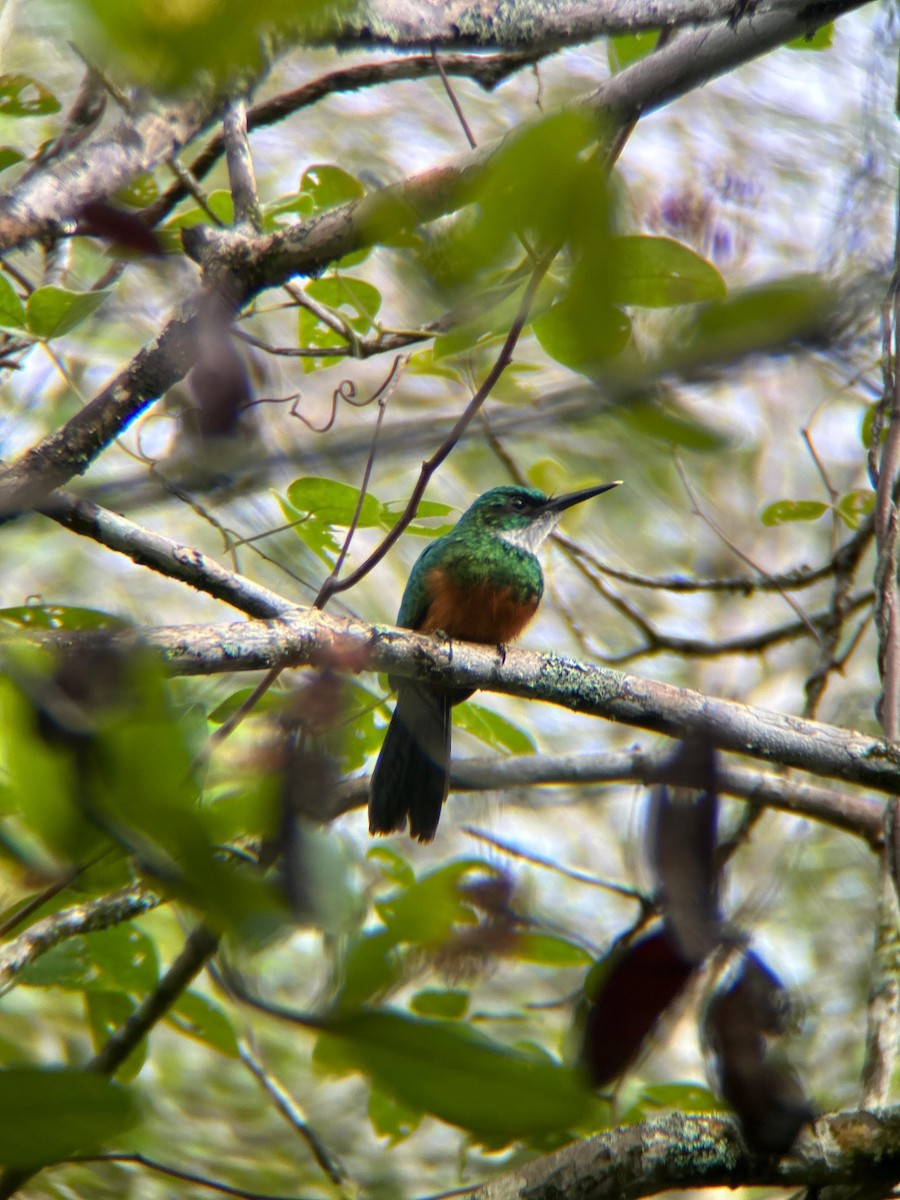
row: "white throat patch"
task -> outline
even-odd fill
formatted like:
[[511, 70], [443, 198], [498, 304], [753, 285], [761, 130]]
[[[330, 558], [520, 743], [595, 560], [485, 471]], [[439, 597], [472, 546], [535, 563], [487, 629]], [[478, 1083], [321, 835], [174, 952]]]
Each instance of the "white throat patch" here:
[[534, 554], [549, 535], [558, 523], [562, 514], [550, 512], [543, 515], [520, 528], [503, 530], [498, 535], [501, 539], [512, 545]]

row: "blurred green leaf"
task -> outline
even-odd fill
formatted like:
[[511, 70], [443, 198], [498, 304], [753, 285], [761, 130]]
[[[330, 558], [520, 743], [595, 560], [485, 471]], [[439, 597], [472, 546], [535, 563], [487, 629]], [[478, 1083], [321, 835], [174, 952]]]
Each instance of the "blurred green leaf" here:
[[619, 354], [627, 345], [631, 336], [631, 320], [620, 308], [594, 302], [592, 298], [570, 288], [545, 312], [533, 321], [533, 329], [540, 345], [551, 358], [574, 371], [591, 376], [605, 362]]
[[513, 1139], [542, 1131], [569, 1128], [579, 1117], [588, 1096], [579, 1073], [554, 1062], [503, 1046], [462, 1023], [421, 1019], [390, 1010], [382, 1010], [329, 1019], [323, 1038], [340, 1040], [350, 1061], [379, 1087], [413, 1109], [427, 1112], [448, 1123], [484, 1135]]
[[86, 9], [93, 19], [94, 52], [114, 59], [118, 70], [127, 70], [133, 78], [162, 91], [176, 90], [196, 83], [198, 75], [209, 72], [220, 79], [236, 71], [262, 69], [265, 59], [265, 38], [273, 33], [291, 31], [302, 39], [302, 28], [325, 8], [324, 0], [305, 0], [301, 6], [294, 0], [258, 0], [250, 6], [241, 0], [205, 0], [201, 3], [178, 3], [175, 7], [139, 0], [124, 4], [115, 0], [87, 0]]
[[387, 929], [396, 942], [407, 942], [425, 946], [437, 946], [447, 941], [455, 926], [475, 924], [476, 918], [472, 904], [463, 886], [466, 876], [473, 874], [481, 876], [493, 874], [483, 861], [474, 859], [459, 859], [426, 874], [407, 887], [376, 903], [376, 909]]
[[169, 1011], [166, 1021], [181, 1033], [210, 1047], [230, 1058], [239, 1058], [238, 1038], [231, 1020], [220, 1004], [195, 991], [184, 992]]
[[871, 489], [864, 489], [849, 492], [840, 499], [837, 505], [837, 511], [844, 522], [852, 529], [857, 529], [862, 518], [866, 517], [874, 510], [875, 494]]
[[612, 299], [615, 304], [649, 307], [662, 307], [723, 299], [727, 293], [724, 281], [716, 268], [685, 245], [671, 239], [646, 236], [612, 237], [609, 243]]
[[24, 329], [26, 324], [26, 316], [25, 309], [12, 284], [5, 274], [0, 274], [0, 325], [15, 329]]
[[[374, 328], [373, 323], [381, 305], [381, 295], [377, 288], [365, 281], [340, 274], [311, 281], [304, 290], [309, 297], [339, 315], [357, 335], [364, 336]], [[319, 349], [347, 346], [347, 339], [307, 308], [300, 307], [298, 311], [298, 338], [300, 347]], [[339, 361], [336, 356], [300, 359], [304, 372], [320, 369]]]
[[385, 844], [377, 844], [369, 848], [366, 853], [367, 860], [376, 862], [380, 868], [385, 878], [402, 887], [408, 887], [415, 883], [415, 874], [413, 868], [405, 857], [396, 850]]
[[400, 1102], [396, 1098], [373, 1086], [370, 1092], [368, 1111], [369, 1120], [377, 1136], [389, 1138], [389, 1145], [393, 1147], [413, 1134], [420, 1124], [423, 1116], [422, 1112]]
[[510, 953], [517, 959], [541, 965], [560, 968], [583, 967], [590, 965], [593, 960], [592, 955], [582, 946], [557, 935], [534, 933], [522, 933], [517, 936], [511, 944]]
[[449, 1019], [458, 1019], [464, 1017], [467, 1011], [469, 1002], [469, 992], [458, 989], [425, 989], [415, 994], [409, 1001], [411, 1010], [419, 1016]]
[[159, 975], [159, 961], [155, 941], [131, 922], [85, 936], [88, 954], [96, 968], [107, 982], [107, 986], [114, 985], [119, 990], [139, 996], [156, 988]]
[[156, 181], [151, 173], [145, 172], [135, 176], [124, 186], [114, 194], [113, 199], [116, 203], [136, 208], [143, 208], [157, 200], [160, 194]]
[[785, 43], [786, 48], [796, 50], [809, 50], [818, 51], [832, 48], [834, 39], [834, 22], [828, 22], [821, 26], [811, 35], [794, 39]]
[[656, 45], [659, 38], [659, 32], [654, 30], [644, 30], [631, 34], [627, 34], [611, 37], [607, 41], [607, 59], [611, 73], [615, 74], [652, 52]]
[[91, 315], [104, 301], [108, 293], [104, 291], [76, 292], [54, 286], [47, 286], [36, 289], [27, 299], [28, 328], [35, 336], [48, 340], [67, 333]]
[[352, 1011], [383, 995], [399, 982], [402, 972], [402, 964], [396, 950], [396, 938], [385, 930], [361, 932], [350, 940], [342, 960], [342, 978], [335, 1004], [340, 1011]]
[[636, 435], [669, 445], [683, 447], [699, 453], [718, 453], [729, 445], [729, 440], [723, 433], [695, 417], [686, 410], [679, 411], [656, 400], [645, 400], [639, 399], [618, 407], [614, 417], [627, 431], [628, 436]]
[[85, 937], [74, 937], [61, 942], [27, 965], [18, 977], [22, 986], [43, 988], [52, 987], [75, 991], [84, 991], [96, 981], [96, 970], [90, 956]]
[[130, 627], [130, 623], [122, 618], [100, 610], [63, 605], [43, 604], [26, 604], [26, 605], [0, 609], [0, 619], [22, 628], [83, 630], [104, 628], [115, 629], [125, 629]]
[[765, 526], [773, 526], [788, 522], [800, 522], [818, 520], [827, 510], [829, 506], [822, 502], [806, 500], [782, 500], [768, 505], [763, 511], [760, 519]]
[[94, 1151], [134, 1126], [139, 1118], [136, 1102], [129, 1090], [94, 1073], [74, 1070], [13, 1066], [0, 1071], [0, 1164], [8, 1167], [28, 1169], [55, 1162], [75, 1154]]
[[310, 166], [305, 170], [301, 179], [299, 195], [308, 198], [309, 212], [320, 212], [359, 198], [365, 194], [365, 188], [357, 179], [341, 167], [334, 164], [317, 163]]
[[719, 1112], [725, 1107], [715, 1094], [702, 1084], [682, 1083], [659, 1084], [641, 1088], [641, 1103], [649, 1107], [669, 1108], [684, 1112]]
[[755, 352], [785, 351], [798, 340], [816, 340], [825, 337], [835, 309], [835, 290], [823, 277], [815, 275], [796, 275], [732, 292], [724, 301], [703, 306], [697, 312], [684, 334], [685, 354], [692, 360], [725, 360]]
[[331, 569], [340, 548], [340, 544], [332, 533], [328, 521], [320, 520], [311, 514], [302, 512], [289, 503], [287, 499], [275, 493], [275, 498], [281, 509], [286, 522], [290, 524], [292, 530], [305, 545]]
[[25, 156], [16, 148], [9, 146], [0, 146], [0, 172], [19, 162], [24, 161]]
[[23, 117], [48, 115], [59, 111], [61, 106], [52, 92], [31, 77], [23, 74], [1, 74], [0, 79], [0, 115], [8, 117]]
[[468, 701], [456, 706], [454, 710], [454, 723], [495, 750], [513, 754], [528, 754], [536, 752], [536, 746], [530, 734], [498, 713], [484, 706]]

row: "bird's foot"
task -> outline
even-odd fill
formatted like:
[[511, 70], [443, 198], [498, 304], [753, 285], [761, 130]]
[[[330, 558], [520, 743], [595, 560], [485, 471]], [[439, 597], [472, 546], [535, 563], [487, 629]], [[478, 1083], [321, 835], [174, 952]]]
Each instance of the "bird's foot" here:
[[497, 643], [497, 650], [501, 668], [505, 666], [507, 657], [508, 645], [503, 643]]

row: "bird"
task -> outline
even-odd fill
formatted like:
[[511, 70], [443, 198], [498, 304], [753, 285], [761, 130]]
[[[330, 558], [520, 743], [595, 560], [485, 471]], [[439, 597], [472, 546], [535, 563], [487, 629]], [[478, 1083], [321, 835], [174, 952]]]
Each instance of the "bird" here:
[[[620, 480], [549, 498], [539, 490], [517, 485], [496, 486], [478, 497], [449, 532], [428, 545], [416, 560], [404, 591], [397, 619], [398, 626], [424, 633], [504, 647], [517, 638], [535, 614], [543, 593], [543, 575], [536, 552], [569, 508], [620, 485]], [[408, 822], [410, 836], [423, 843], [433, 840], [449, 788], [451, 706], [468, 698], [472, 691], [415, 680], [390, 678], [397, 691], [397, 702], [371, 778], [368, 809], [370, 834], [379, 835], [404, 831]]]

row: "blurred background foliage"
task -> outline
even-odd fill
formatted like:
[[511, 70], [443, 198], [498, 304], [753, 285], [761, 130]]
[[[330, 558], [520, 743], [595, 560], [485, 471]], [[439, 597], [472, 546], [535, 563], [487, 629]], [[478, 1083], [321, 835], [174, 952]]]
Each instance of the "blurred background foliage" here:
[[[499, 351], [529, 275], [529, 250], [558, 246], [512, 366], [434, 480], [409, 532], [378, 568], [330, 608], [391, 623], [413, 558], [486, 488], [514, 480], [554, 492], [622, 477], [625, 486], [571, 514], [546, 554], [546, 600], [524, 643], [788, 713], [804, 713], [818, 646], [781, 591], [756, 585], [760, 576], [823, 565], [872, 509], [865, 459], [881, 383], [879, 309], [894, 243], [896, 10], [869, 6], [810, 43], [773, 53], [639, 121], [609, 180], [597, 158], [597, 127], [565, 107], [655, 44], [649, 36], [601, 41], [553, 55], [486, 92], [464, 77], [452, 86], [479, 144], [517, 128], [461, 212], [352, 254], [315, 278], [258, 296], [229, 331], [213, 327], [203, 366], [222, 363], [234, 410], [203, 410], [216, 380], [176, 386], [93, 465], [79, 492], [216, 558], [301, 604], [311, 603], [335, 561], [352, 520], [392, 354], [328, 354], [400, 331], [424, 331], [387, 402], [370, 483], [344, 572], [359, 564], [399, 518], [422, 460], [438, 447]], [[231, 619], [221, 605], [35, 516], [5, 526], [0, 618], [8, 629], [94, 630], [88, 661], [17, 650], [0, 685], [0, 921], [9, 938], [66, 908], [118, 893], [134, 899], [133, 920], [60, 941], [26, 968], [0, 1002], [0, 1112], [31, 1115], [0, 1134], [0, 1158], [28, 1167], [107, 1144], [261, 1193], [419, 1195], [472, 1183], [613, 1121], [711, 1105], [689, 1001], [609, 1102], [588, 1093], [574, 1065], [573, 1015], [588, 971], [637, 914], [648, 879], [640, 851], [643, 789], [608, 785], [453, 794], [434, 845], [369, 840], [360, 810], [322, 827], [301, 815], [311, 791], [372, 765], [389, 712], [385, 679], [283, 676], [242, 728], [206, 761], [205, 739], [249, 694], [237, 676], [163, 680], [153, 664], [112, 654], [104, 629]], [[322, 7], [285, 4], [6, 1], [0, 12], [0, 186], [9, 186], [58, 135], [89, 60], [135, 103], [169, 103], [200, 85], [227, 89], [272, 56], [255, 104], [374, 55], [283, 49], [323, 19]], [[0, 437], [8, 461], [74, 414], [195, 292], [198, 271], [180, 247], [184, 227], [234, 219], [222, 162], [157, 230], [164, 255], [146, 258], [96, 237], [25, 246], [0, 264], [0, 316], [5, 348]], [[806, 1008], [793, 1053], [821, 1109], [852, 1105], [859, 1089], [877, 866], [865, 844], [824, 826], [769, 811], [730, 865], [728, 904]], [[264, 230], [275, 232], [465, 150], [466, 140], [439, 78], [334, 93], [250, 135]], [[251, 1011], [201, 975], [108, 1084], [14, 1074], [27, 1066], [81, 1068], [154, 987], [198, 915], [224, 936], [229, 961], [254, 991], [307, 1017], [305, 1027]], [[466, 756], [603, 751], [635, 745], [635, 732], [545, 706], [484, 694], [457, 710], [455, 753]], [[815, 717], [875, 734], [878, 685], [864, 560], [857, 613], [845, 626]], [[29, 1196], [207, 1194], [133, 1167], [93, 1163], [53, 1168], [29, 1183]], [[137, 214], [173, 183], [163, 165], [117, 194], [116, 203]], [[829, 606], [833, 577], [791, 594], [808, 619]], [[728, 653], [727, 642], [784, 628], [758, 649]], [[677, 582], [738, 577], [745, 587], [688, 589]], [[296, 1106], [286, 1124], [272, 1095], [277, 1078]], [[273, 845], [283, 852], [277, 869], [258, 870]], [[725, 809], [726, 832], [745, 815], [736, 802]], [[322, 351], [315, 356], [274, 355], [267, 347]]]

